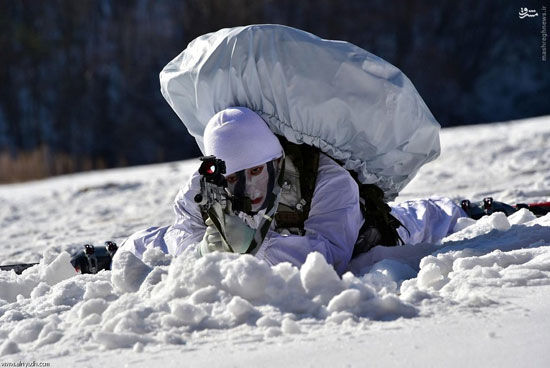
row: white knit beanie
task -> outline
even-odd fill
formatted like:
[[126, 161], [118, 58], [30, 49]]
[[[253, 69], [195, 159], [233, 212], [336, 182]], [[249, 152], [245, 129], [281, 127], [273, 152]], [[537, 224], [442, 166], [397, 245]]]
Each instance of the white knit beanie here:
[[260, 116], [248, 108], [242, 107], [230, 107], [215, 114], [207, 124], [204, 133], [204, 147], [206, 155], [213, 155], [226, 162], [226, 175], [245, 169], [261, 165], [282, 156], [283, 150], [277, 138]]

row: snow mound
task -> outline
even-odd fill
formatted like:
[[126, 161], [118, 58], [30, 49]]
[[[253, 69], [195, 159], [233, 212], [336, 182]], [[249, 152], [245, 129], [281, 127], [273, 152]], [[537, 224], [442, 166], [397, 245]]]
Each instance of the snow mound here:
[[[163, 258], [157, 265], [144, 263], [129, 252], [120, 252], [115, 258], [112, 272], [102, 272], [96, 275], [59, 274], [55, 279], [47, 270], [68, 256], [63, 252], [47, 266], [40, 265], [32, 272], [28, 271], [21, 275], [9, 274], [9, 281], [4, 281], [11, 292], [2, 294], [3, 301], [0, 310], [2, 353], [8, 354], [31, 350], [55, 343], [66, 343], [75, 339], [88, 346], [96, 346], [108, 349], [131, 348], [140, 352], [150, 344], [185, 344], [196, 331], [233, 329], [239, 326], [260, 330], [267, 337], [274, 337], [284, 334], [301, 334], [301, 320], [313, 319], [341, 323], [349, 319], [365, 318], [377, 320], [388, 320], [417, 315], [417, 308], [401, 300], [396, 293], [396, 285], [392, 278], [382, 279], [370, 276], [357, 277], [348, 272], [341, 279], [320, 253], [311, 253], [301, 270], [286, 263], [270, 266], [252, 256], [216, 253], [199, 258], [192, 251], [180, 256], [167, 265]], [[143, 259], [159, 261], [159, 257], [148, 253], [157, 251], [149, 249]], [[14, 290], [21, 292], [24, 284], [24, 295], [16, 297]]]
[[16, 275], [14, 271], [8, 272], [0, 272], [0, 299], [9, 302], [13, 302], [20, 298], [36, 297], [38, 295], [43, 293], [59, 282], [75, 275], [75, 270], [70, 263], [70, 255], [66, 252], [62, 252], [56, 256], [51, 253], [51, 250], [47, 250], [43, 255], [43, 259], [41, 263], [24, 271], [22, 277]]
[[353, 262], [354, 273], [348, 271], [341, 279], [320, 253], [311, 253], [300, 269], [286, 263], [272, 266], [249, 255], [214, 253], [201, 258], [191, 250], [174, 259], [154, 249], [146, 251], [142, 261], [129, 252], [120, 251], [115, 258], [112, 272], [102, 272], [96, 275], [76, 275], [68, 264], [68, 253], [62, 252], [56, 256], [51, 250], [45, 251], [43, 263], [20, 274], [0, 272], [2, 287], [0, 306], [0, 353], [6, 355], [46, 349], [53, 344], [66, 346], [76, 339], [88, 348], [114, 349], [123, 348], [140, 352], [152, 345], [181, 345], [193, 340], [197, 333], [245, 328], [263, 339], [286, 335], [304, 334], [312, 320], [318, 323], [341, 324], [348, 321], [375, 320], [383, 321], [414, 317], [421, 313], [427, 301], [473, 308], [485, 307], [499, 303], [498, 298], [491, 297], [490, 288], [550, 285], [550, 216], [534, 219], [526, 213], [518, 212], [515, 217], [507, 218], [499, 213], [484, 217], [443, 240], [442, 244], [423, 244], [401, 247], [377, 247]]
[[[410, 365], [423, 366], [435, 360], [465, 365], [477, 358], [489, 365], [497, 361], [508, 367], [527, 361], [544, 364], [547, 360], [548, 331], [543, 327], [550, 286], [550, 216], [536, 218], [524, 209], [506, 218], [499, 213], [479, 220], [459, 219], [452, 235], [435, 244], [429, 243], [396, 247], [377, 247], [353, 260], [349, 272], [339, 279], [320, 255], [312, 253], [300, 270], [288, 264], [270, 266], [251, 257], [216, 253], [200, 259], [193, 254], [184, 254], [175, 259], [155, 250], [146, 251], [142, 261], [122, 252], [115, 258], [115, 271], [89, 275], [77, 275], [68, 263], [69, 254], [84, 243], [98, 243], [110, 238], [119, 242], [141, 227], [172, 222], [170, 204], [179, 185], [196, 169], [196, 162], [180, 163], [82, 174], [0, 188], [3, 263], [37, 260], [42, 253], [40, 264], [18, 275], [12, 272], [0, 272], [0, 357], [15, 361], [35, 357], [64, 366], [78, 360], [107, 365], [141, 361], [143, 366], [178, 361], [197, 365], [216, 348], [227, 365], [242, 365], [244, 358], [267, 357], [266, 348], [276, 357], [284, 350], [286, 358], [306, 364], [341, 362], [365, 363], [364, 346], [372, 346], [374, 365], [400, 364], [398, 354]], [[442, 137], [445, 147], [441, 159], [422, 168], [418, 177], [407, 188], [410, 198], [427, 197], [435, 194], [477, 199], [490, 195], [509, 203], [547, 201], [549, 196], [548, 123], [539, 122], [444, 130]], [[408, 332], [415, 332], [415, 344], [396, 344]], [[130, 175], [142, 185], [124, 187]], [[332, 349], [343, 341], [347, 349]], [[318, 361], [310, 360], [319, 350]], [[120, 183], [110, 189], [108, 183]], [[504, 134], [494, 134], [497, 127]]]
[[404, 300], [414, 304], [424, 299], [441, 298], [450, 302], [457, 302], [474, 307], [485, 306], [499, 302], [488, 298], [487, 288], [550, 285], [550, 215], [538, 218], [520, 211], [507, 219], [501, 212], [483, 217], [474, 224], [444, 239], [442, 248], [432, 254], [422, 258], [419, 265], [420, 269], [416, 278], [404, 281], [401, 286], [401, 295]]

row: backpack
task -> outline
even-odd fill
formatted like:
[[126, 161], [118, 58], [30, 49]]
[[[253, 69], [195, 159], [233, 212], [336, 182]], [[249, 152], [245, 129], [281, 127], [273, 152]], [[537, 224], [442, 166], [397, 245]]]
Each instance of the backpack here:
[[[299, 199], [292, 205], [281, 203], [275, 215], [276, 229], [288, 229], [301, 235], [305, 234], [304, 224], [308, 217], [317, 177], [320, 149], [304, 144], [297, 144], [290, 142], [282, 136], [278, 136], [287, 158], [294, 165], [290, 169], [290, 177], [287, 176], [288, 163], [285, 169], [285, 184], [297, 187]], [[348, 170], [358, 185], [360, 198], [360, 208], [365, 220], [354, 247], [353, 258], [377, 245], [394, 246], [404, 243], [396, 230], [404, 225], [391, 214], [391, 208], [384, 200], [384, 192], [374, 184], [364, 184], [360, 183], [355, 172]]]
[[190, 43], [184, 51], [164, 67], [160, 74], [161, 92], [195, 139], [204, 155], [204, 130], [209, 119], [222, 109], [233, 106], [247, 107], [260, 115], [274, 133], [284, 136], [292, 142], [305, 144], [317, 147], [334, 159], [345, 163], [345, 168], [356, 171], [362, 183], [375, 183], [382, 190], [387, 201], [394, 199], [424, 164], [436, 158], [440, 153], [439, 125], [409, 79], [397, 68], [386, 61], [348, 42], [322, 39], [310, 33], [282, 25], [265, 24], [222, 29], [199, 37]]

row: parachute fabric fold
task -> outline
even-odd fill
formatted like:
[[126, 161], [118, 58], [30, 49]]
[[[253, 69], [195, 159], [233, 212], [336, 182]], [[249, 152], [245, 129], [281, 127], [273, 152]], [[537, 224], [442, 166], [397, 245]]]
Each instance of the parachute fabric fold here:
[[439, 136], [439, 125], [408, 78], [397, 68], [380, 58], [348, 42], [325, 40], [306, 32], [282, 25], [253, 25], [224, 29], [198, 37], [160, 72], [161, 93], [194, 137], [204, 153], [203, 134], [206, 123], [217, 112], [231, 106], [245, 106], [258, 113], [268, 124], [271, 130], [293, 142], [313, 145], [343, 164], [345, 168], [356, 171], [362, 183], [376, 183], [385, 193], [386, 199], [392, 200], [413, 177], [421, 166], [437, 157], [440, 151]]

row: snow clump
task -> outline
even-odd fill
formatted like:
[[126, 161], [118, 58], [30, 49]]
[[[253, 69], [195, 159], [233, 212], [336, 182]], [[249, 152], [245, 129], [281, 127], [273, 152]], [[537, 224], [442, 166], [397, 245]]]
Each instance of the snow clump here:
[[417, 312], [415, 307], [401, 300], [395, 293], [395, 282], [388, 280], [387, 289], [382, 290], [368, 283], [368, 278], [358, 277], [349, 272], [341, 279], [321, 255], [315, 252], [309, 255], [304, 265], [299, 269], [287, 263], [272, 266], [249, 255], [215, 253], [199, 258], [192, 250], [168, 262], [153, 250], [148, 250], [143, 257], [151, 264], [146, 264], [132, 254], [121, 250], [114, 259], [112, 272], [103, 271], [95, 275], [78, 275], [72, 270], [70, 274], [59, 264], [59, 260], [69, 260], [63, 253], [50, 262], [63, 269], [63, 273], [54, 277], [46, 265], [40, 265], [32, 272], [27, 271], [21, 275], [2, 273], [3, 281], [12, 288], [10, 292], [3, 292], [0, 307], [0, 342], [3, 354], [36, 349], [55, 343], [65, 344], [75, 339], [89, 346], [97, 346], [109, 349], [126, 348], [140, 352], [149, 344], [185, 344], [197, 331], [230, 329], [241, 326], [262, 331], [265, 338], [272, 338], [284, 334], [302, 334], [301, 319], [312, 319], [337, 321], [344, 314], [352, 318], [366, 318], [382, 320], [416, 316]]
[[422, 313], [426, 300], [442, 303], [448, 308], [457, 305], [474, 308], [481, 308], [500, 302], [489, 290], [505, 287], [550, 285], [550, 215], [536, 219], [520, 210], [515, 216], [508, 218], [499, 214], [484, 217], [443, 240], [441, 244], [420, 244], [401, 247], [377, 247], [353, 261], [350, 271], [340, 277], [319, 253], [310, 254], [301, 268], [284, 263], [273, 266], [252, 256], [216, 252], [200, 258], [192, 249], [173, 259], [154, 249], [144, 252], [143, 261], [121, 248], [113, 263], [113, 271], [103, 271], [94, 275], [77, 275], [70, 266], [68, 254], [46, 251], [41, 264], [26, 270], [21, 276], [9, 271], [0, 273], [0, 352], [5, 355], [29, 352], [63, 354], [63, 349], [51, 349], [53, 343], [60, 347], [74, 346], [74, 340], [87, 349], [131, 349], [140, 353], [152, 345], [184, 345], [213, 332], [236, 329], [255, 338], [268, 339], [307, 333], [311, 323], [331, 323], [342, 324], [376, 320], [383, 321], [414, 317]]

